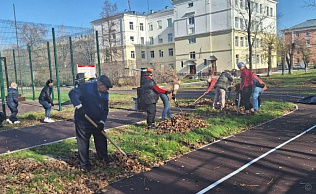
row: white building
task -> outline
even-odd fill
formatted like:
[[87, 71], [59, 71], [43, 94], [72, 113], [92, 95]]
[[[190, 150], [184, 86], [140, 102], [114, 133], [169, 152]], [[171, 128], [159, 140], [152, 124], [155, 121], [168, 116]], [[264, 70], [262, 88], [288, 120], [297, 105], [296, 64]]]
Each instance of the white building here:
[[[157, 63], [164, 65], [171, 65], [181, 75], [192, 75], [200, 73], [208, 74], [210, 67], [208, 59], [213, 55], [218, 59], [216, 64], [213, 69], [216, 72], [220, 72], [226, 69], [234, 69], [239, 61], [244, 61], [247, 63], [249, 57], [246, 27], [248, 25], [247, 16], [246, 0], [171, 0], [174, 7], [146, 14], [140, 14], [131, 11], [116, 15], [110, 19], [117, 23], [115, 26], [116, 39], [121, 41], [120, 44], [122, 54], [120, 60], [126, 62], [126, 67], [137, 68], [150, 66], [150, 64]], [[252, 35], [252, 39], [254, 43], [253, 50], [253, 69], [257, 69], [264, 72], [267, 68], [267, 63], [265, 59], [262, 42], [262, 32], [272, 34], [276, 34], [276, 0], [251, 0], [252, 15], [255, 21], [253, 31], [258, 35]], [[104, 18], [92, 22], [93, 28], [101, 33], [100, 37], [104, 37], [102, 26], [106, 26]], [[276, 56], [273, 59], [273, 67], [276, 68]]]

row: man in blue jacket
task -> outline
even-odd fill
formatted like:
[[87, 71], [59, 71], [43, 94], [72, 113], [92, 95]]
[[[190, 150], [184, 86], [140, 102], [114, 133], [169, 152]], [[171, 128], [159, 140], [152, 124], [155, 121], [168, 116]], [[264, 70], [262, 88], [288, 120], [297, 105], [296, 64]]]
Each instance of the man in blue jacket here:
[[[110, 162], [108, 155], [107, 148], [107, 140], [101, 132], [103, 130], [105, 122], [107, 118], [109, 110], [108, 105], [109, 97], [108, 90], [113, 87], [108, 77], [103, 75], [98, 78], [97, 82], [84, 84], [74, 89], [69, 92], [69, 96], [74, 107], [76, 108], [75, 113], [75, 121], [76, 135], [78, 147], [78, 152], [81, 168], [87, 171], [91, 171], [92, 167], [89, 158], [89, 141], [92, 134], [93, 136], [96, 149], [99, 159], [108, 163]], [[97, 125], [97, 128], [92, 125], [85, 117], [85, 115], [89, 116]]]

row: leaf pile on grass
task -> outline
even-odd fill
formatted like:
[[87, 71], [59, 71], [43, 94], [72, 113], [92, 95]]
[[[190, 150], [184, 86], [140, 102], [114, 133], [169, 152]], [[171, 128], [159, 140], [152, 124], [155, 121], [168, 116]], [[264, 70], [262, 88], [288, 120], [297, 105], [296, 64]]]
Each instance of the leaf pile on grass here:
[[172, 115], [174, 116], [170, 119], [157, 123], [157, 128], [154, 132], [158, 134], [173, 133], [177, 133], [182, 134], [186, 132], [188, 132], [194, 129], [200, 128], [204, 128], [210, 125], [204, 120], [192, 117], [190, 117], [190, 115], [186, 113], [180, 113], [182, 114]]
[[108, 164], [98, 160], [96, 153], [90, 151], [90, 158], [93, 165], [94, 169], [91, 173], [85, 173], [78, 168], [77, 152], [74, 152], [69, 158], [62, 160], [51, 158], [49, 158], [44, 161], [40, 161], [30, 158], [4, 158], [0, 159], [1, 164], [0, 171], [0, 190], [5, 193], [23, 193], [27, 192], [44, 193], [101, 193], [106, 191], [105, 188], [109, 183], [120, 179], [129, 177], [138, 173], [150, 170], [141, 164], [135, 159], [135, 155], [131, 154], [129, 158], [124, 157], [122, 154], [115, 152], [109, 155], [112, 162]]

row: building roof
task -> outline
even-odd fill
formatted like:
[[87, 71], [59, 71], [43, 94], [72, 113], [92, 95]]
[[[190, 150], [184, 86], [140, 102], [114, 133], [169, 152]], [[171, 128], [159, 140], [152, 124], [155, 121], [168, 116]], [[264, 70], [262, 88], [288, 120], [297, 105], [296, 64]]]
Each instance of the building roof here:
[[290, 31], [298, 29], [311, 28], [316, 28], [316, 19], [312, 19], [308, 20], [299, 24], [296, 25], [287, 29], [282, 30], [284, 31]]

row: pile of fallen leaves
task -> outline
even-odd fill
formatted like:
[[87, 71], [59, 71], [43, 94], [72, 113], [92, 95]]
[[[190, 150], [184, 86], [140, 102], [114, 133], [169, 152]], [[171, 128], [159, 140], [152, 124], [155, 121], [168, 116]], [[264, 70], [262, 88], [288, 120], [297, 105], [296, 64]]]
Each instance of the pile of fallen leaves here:
[[115, 152], [109, 155], [111, 163], [107, 164], [104, 162], [98, 160], [96, 153], [90, 151], [90, 158], [94, 170], [90, 173], [83, 172], [78, 166], [77, 151], [72, 156], [66, 159], [62, 159], [50, 158], [45, 161], [37, 161], [33, 159], [9, 158], [0, 159], [0, 190], [5, 193], [9, 192], [14, 193], [27, 193], [31, 192], [40, 193], [101, 193], [106, 191], [105, 188], [109, 183], [120, 179], [129, 177], [138, 173], [150, 170], [136, 160], [134, 155], [129, 156], [129, 158], [124, 157], [122, 154]]
[[182, 114], [172, 115], [174, 116], [170, 119], [157, 123], [157, 129], [155, 129], [155, 132], [158, 134], [171, 133], [177, 133], [181, 134], [192, 130], [198, 128], [204, 128], [208, 126], [208, 123], [205, 121], [201, 119], [189, 117], [189, 114], [185, 113], [180, 113]]

